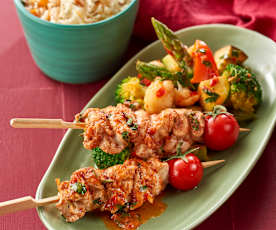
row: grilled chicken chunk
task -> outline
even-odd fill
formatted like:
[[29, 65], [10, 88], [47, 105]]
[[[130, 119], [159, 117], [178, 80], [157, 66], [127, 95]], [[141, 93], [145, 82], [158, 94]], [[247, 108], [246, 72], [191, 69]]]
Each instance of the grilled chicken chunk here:
[[142, 206], [144, 202], [153, 203], [155, 197], [159, 195], [165, 188], [168, 182], [168, 172], [169, 168], [167, 162], [162, 162], [157, 159], [152, 158], [145, 161], [133, 158], [124, 162], [124, 164], [111, 167], [104, 170], [96, 169], [92, 167], [83, 168], [76, 171], [72, 174], [70, 181], [61, 182], [57, 178], [57, 185], [58, 189], [59, 201], [56, 205], [61, 214], [65, 217], [68, 222], [74, 222], [83, 217], [86, 212], [92, 211], [98, 209], [102, 211], [107, 211], [113, 214], [117, 213], [119, 211], [125, 211], [134, 210]]
[[88, 109], [82, 114], [76, 115], [76, 119], [87, 123], [87, 127], [84, 133], [84, 147], [90, 150], [96, 147], [100, 147], [104, 151], [111, 154], [115, 154], [120, 152], [131, 143], [133, 144], [133, 154], [140, 158], [147, 159], [152, 157], [161, 158], [173, 155], [179, 150], [184, 153], [195, 141], [201, 143], [205, 125], [203, 113], [197, 111], [193, 111], [189, 109], [165, 109], [161, 113], [150, 115], [143, 110], [134, 111], [121, 103], [116, 106], [112, 106], [102, 109], [96, 109], [92, 108]]

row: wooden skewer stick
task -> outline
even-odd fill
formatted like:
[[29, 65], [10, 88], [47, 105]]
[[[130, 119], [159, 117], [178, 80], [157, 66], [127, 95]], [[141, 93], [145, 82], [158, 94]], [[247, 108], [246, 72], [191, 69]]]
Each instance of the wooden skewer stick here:
[[[46, 206], [50, 204], [58, 202], [59, 198], [57, 194], [56, 196], [54, 196], [42, 199], [36, 200], [30, 196], [26, 196], [21, 198], [16, 199], [3, 202], [0, 203], [0, 216], [7, 214], [30, 209], [43, 206]], [[214, 166], [221, 163], [225, 162], [225, 160], [218, 160], [214, 161], [202, 162], [203, 169], [204, 168], [206, 168]]]
[[45, 119], [25, 118], [13, 118], [15, 119], [11, 119], [10, 124], [12, 127], [17, 128], [51, 128], [64, 129], [68, 128], [75, 129], [82, 129], [84, 128], [86, 124], [84, 123], [78, 123], [70, 122], [66, 122], [61, 119]]
[[214, 160], [216, 161], [212, 161], [202, 162], [202, 164], [203, 168], [207, 168], [217, 165], [221, 163], [224, 163], [226, 161], [224, 160]]
[[248, 128], [240, 128], [239, 131], [242, 132], [247, 132], [252, 131]]
[[[78, 123], [70, 122], [66, 122], [61, 119], [45, 119], [27, 118], [13, 118], [15, 119], [11, 119], [10, 124], [12, 127], [17, 128], [54, 128], [63, 129], [67, 128], [76, 129], [82, 129], [87, 125], [84, 123]], [[244, 128], [240, 128], [240, 132], [249, 132], [250, 130], [251, 129]]]
[[3, 202], [0, 203], [0, 216], [7, 214], [34, 208], [42, 206], [46, 206], [52, 203], [56, 203], [59, 199], [59, 197], [57, 195], [55, 196], [42, 199], [36, 200], [30, 196], [26, 196], [21, 198], [16, 199]]

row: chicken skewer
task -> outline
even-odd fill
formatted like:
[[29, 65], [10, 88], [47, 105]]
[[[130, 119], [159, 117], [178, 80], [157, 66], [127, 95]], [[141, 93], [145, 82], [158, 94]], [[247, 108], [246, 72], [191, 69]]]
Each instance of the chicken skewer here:
[[[91, 167], [78, 170], [72, 174], [71, 181], [67, 181], [60, 183], [58, 180], [59, 195], [54, 196], [42, 199], [36, 200], [30, 196], [28, 196], [0, 203], [0, 216], [10, 213], [12, 213], [38, 207], [46, 206], [51, 204], [56, 203], [61, 212], [67, 212], [66, 204], [81, 209], [82, 205], [87, 204], [89, 209], [104, 207], [100, 200], [102, 192], [97, 185], [101, 186], [107, 185], [111, 192], [113, 184], [115, 189], [119, 184], [118, 183], [126, 183], [125, 186], [130, 184], [125, 182], [120, 182], [118, 177], [127, 176], [129, 172], [137, 170], [139, 165], [139, 170], [146, 176], [145, 179], [151, 175], [154, 175], [153, 180], [158, 183], [157, 185], [149, 181], [144, 181], [145, 184], [139, 186], [144, 186], [150, 182], [156, 190], [148, 192], [146, 187], [142, 187], [141, 191], [136, 189], [139, 194], [149, 194], [148, 201], [154, 201], [150, 199], [155, 197], [166, 187], [168, 178], [168, 167], [167, 163], [158, 161], [157, 159], [152, 159], [149, 163], [139, 160], [134, 159], [132, 160], [128, 160], [124, 165], [114, 166], [106, 170], [97, 170]], [[217, 160], [215, 161], [202, 162], [203, 168], [211, 167], [219, 164], [225, 162], [224, 160]], [[68, 216], [68, 221], [74, 221], [81, 217], [86, 209], [76, 213]], [[89, 189], [89, 194], [85, 195], [87, 191], [86, 187], [85, 193], [82, 186], [77, 186], [76, 183], [84, 184], [87, 186], [92, 186], [92, 190]], [[90, 201], [93, 196], [95, 200], [92, 204], [88, 204], [84, 199], [89, 198]], [[137, 202], [135, 206], [128, 208], [132, 210], [143, 204]], [[110, 205], [105, 205], [105, 208], [115, 211], [117, 209], [112, 209]], [[89, 173], [94, 171], [100, 176], [98, 180], [93, 173]], [[101, 184], [97, 183], [93, 184], [93, 182], [99, 182], [99, 180], [104, 178]], [[120, 171], [124, 175], [117, 176]], [[107, 179], [112, 176], [112, 180]], [[141, 166], [137, 163], [142, 163], [142, 166]], [[124, 173], [124, 169], [128, 169]], [[93, 205], [92, 208], [88, 205]], [[147, 169], [151, 167], [151, 170]]]
[[[194, 142], [203, 142], [203, 139], [205, 123], [204, 114], [198, 111], [193, 111], [189, 109], [166, 109], [158, 114], [149, 114], [142, 110], [134, 111], [121, 103], [116, 106], [109, 106], [103, 109], [95, 108], [89, 108], [84, 113], [76, 115], [76, 120], [81, 123], [74, 123], [72, 128], [84, 128], [84, 139], [83, 144], [86, 149], [91, 150], [98, 147], [105, 152], [111, 154], [116, 154], [121, 152], [130, 145], [133, 145], [132, 152], [139, 158], [147, 159], [152, 157], [163, 158], [174, 155], [179, 151], [184, 152], [188, 150]], [[21, 127], [26, 124], [30, 125], [29, 120], [22, 120], [18, 124], [18, 120], [12, 120], [11, 125], [15, 127]], [[68, 127], [68, 123], [61, 120], [53, 120], [50, 126], [56, 128], [57, 124], [63, 127]], [[37, 127], [37, 120], [31, 127]], [[45, 120], [42, 120], [42, 126], [45, 127]]]
[[[83, 129], [85, 128], [87, 124], [83, 122], [78, 123], [72, 122], [68, 122], [61, 119], [50, 119], [32, 118], [14, 118], [10, 120], [10, 125], [14, 128], [44, 128], [55, 129], [53, 128], [60, 129], [65, 129], [69, 128], [74, 129]], [[245, 128], [240, 128], [240, 132], [249, 132], [250, 130], [251, 129]]]

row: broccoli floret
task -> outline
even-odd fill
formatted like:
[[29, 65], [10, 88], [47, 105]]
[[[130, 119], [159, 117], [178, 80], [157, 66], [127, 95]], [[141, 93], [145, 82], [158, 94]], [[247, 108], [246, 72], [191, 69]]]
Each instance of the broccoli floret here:
[[128, 77], [124, 79], [123, 78], [122, 82], [118, 85], [116, 90], [115, 97], [117, 103], [123, 103], [126, 101], [130, 101], [140, 103], [138, 104], [142, 105], [144, 104], [144, 100], [145, 90], [147, 88], [140, 83], [140, 79], [136, 77]]
[[230, 82], [230, 90], [229, 105], [233, 111], [242, 114], [254, 114], [258, 106], [261, 102], [262, 98], [262, 91], [261, 87], [254, 74], [247, 69], [239, 65], [229, 64], [224, 71], [223, 75], [228, 77], [228, 81]]
[[97, 147], [93, 149], [92, 150], [92, 157], [96, 165], [99, 169], [103, 169], [119, 164], [123, 164], [125, 160], [127, 160], [128, 159], [130, 155], [130, 151], [128, 147], [121, 151], [120, 153], [116, 154], [111, 154], [104, 152], [101, 148]]

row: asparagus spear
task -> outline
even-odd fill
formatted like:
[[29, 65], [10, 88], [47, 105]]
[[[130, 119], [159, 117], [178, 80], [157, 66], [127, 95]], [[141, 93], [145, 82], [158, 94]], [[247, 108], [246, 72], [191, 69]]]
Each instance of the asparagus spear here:
[[192, 58], [189, 54], [186, 48], [183, 44], [177, 37], [174, 33], [174, 32], [170, 30], [167, 26], [157, 20], [153, 18], [152, 19], [152, 23], [156, 33], [158, 37], [169, 54], [170, 54], [175, 58], [179, 65], [186, 73], [188, 78], [192, 78], [192, 70], [191, 66], [192, 62]]
[[172, 80], [175, 86], [177, 86], [177, 82], [179, 82], [182, 86], [187, 87], [189, 87], [188, 86], [193, 88], [193, 85], [191, 84], [189, 79], [184, 77], [182, 72], [179, 72], [173, 73], [167, 70], [166, 68], [157, 66], [152, 64], [146, 63], [138, 60], [136, 64], [136, 68], [138, 72], [138, 73], [142, 75], [142, 77], [146, 78], [152, 81], [155, 77], [159, 76], [163, 80]]

